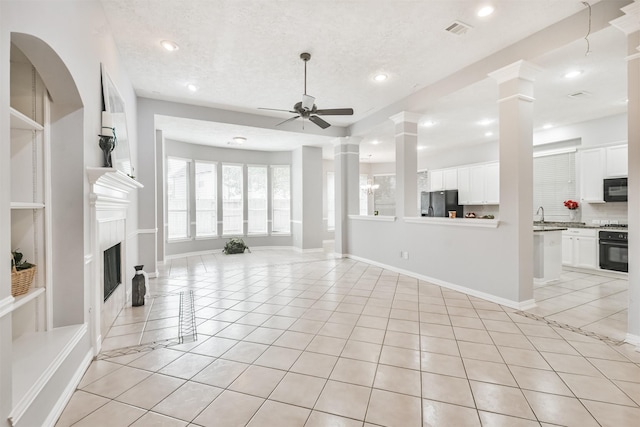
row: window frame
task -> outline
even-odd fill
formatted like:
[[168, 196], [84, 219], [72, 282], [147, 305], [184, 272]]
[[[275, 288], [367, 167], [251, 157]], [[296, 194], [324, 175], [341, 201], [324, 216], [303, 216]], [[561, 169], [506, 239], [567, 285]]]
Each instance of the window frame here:
[[[194, 239], [199, 240], [218, 239], [220, 236], [218, 228], [219, 220], [219, 211], [218, 206], [219, 202], [218, 185], [218, 162], [216, 161], [193, 159], [194, 169], [194, 190], [193, 194], [194, 200], [194, 209], [195, 214], [194, 225], [195, 226]], [[197, 171], [197, 164], [210, 164], [214, 166], [214, 197], [215, 202], [214, 204], [215, 208], [214, 235], [198, 235], [198, 229], [197, 225], [198, 221], [198, 202]]]
[[[191, 225], [191, 174], [193, 159], [176, 156], [166, 155], [166, 162], [165, 174], [166, 196], [165, 210], [166, 220], [166, 242], [168, 243], [183, 242], [192, 240]], [[185, 162], [186, 166], [186, 181], [185, 179], [186, 187], [185, 193], [186, 195], [186, 236], [174, 237], [170, 237], [171, 234], [169, 228], [169, 213], [173, 211], [169, 207], [169, 160], [177, 160]]]
[[[246, 164], [247, 177], [246, 188], [246, 197], [247, 215], [246, 222], [247, 226], [246, 233], [247, 236], [269, 236], [269, 218], [270, 196], [272, 192], [270, 190], [270, 174], [269, 165], [261, 164]], [[250, 168], [257, 168], [264, 169], [266, 173], [265, 174], [265, 206], [264, 210], [265, 214], [265, 218], [264, 231], [254, 232], [250, 232], [250, 220], [249, 222], [250, 214], [250, 208], [249, 204], [250, 200], [249, 195], [249, 172]]]
[[[271, 193], [269, 199], [271, 203], [271, 210], [270, 208], [271, 217], [269, 221], [270, 226], [268, 232], [273, 236], [291, 236], [292, 232], [292, 168], [290, 164], [282, 164], [276, 165], [269, 165], [270, 171], [270, 182], [269, 189]], [[288, 198], [288, 209], [289, 217], [288, 226], [288, 231], [274, 231], [273, 227], [276, 208], [274, 187], [275, 181], [273, 177], [275, 168], [287, 168], [289, 172]]]
[[[244, 224], [246, 223], [244, 212], [245, 210], [245, 194], [246, 190], [245, 183], [245, 176], [246, 164], [240, 163], [222, 162], [221, 167], [220, 176], [221, 180], [220, 185], [222, 195], [220, 199], [222, 208], [222, 214], [221, 218], [222, 226], [222, 230], [221, 237], [225, 238], [239, 236], [246, 236]], [[241, 231], [238, 233], [229, 233], [225, 231], [225, 211], [224, 204], [225, 202], [223, 189], [225, 185], [224, 174], [224, 170], [225, 166], [229, 166], [240, 167], [241, 171], [241, 195], [242, 195], [240, 211], [241, 211]]]

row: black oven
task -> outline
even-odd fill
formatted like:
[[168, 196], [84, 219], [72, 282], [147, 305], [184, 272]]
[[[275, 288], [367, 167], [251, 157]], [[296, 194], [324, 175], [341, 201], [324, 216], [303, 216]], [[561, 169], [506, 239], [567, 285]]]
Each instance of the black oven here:
[[604, 269], [624, 272], [628, 272], [628, 233], [625, 231], [620, 231], [608, 230], [599, 232], [599, 248], [600, 268]]
[[603, 183], [604, 193], [604, 202], [627, 202], [627, 178], [613, 178], [611, 179], [604, 179]]

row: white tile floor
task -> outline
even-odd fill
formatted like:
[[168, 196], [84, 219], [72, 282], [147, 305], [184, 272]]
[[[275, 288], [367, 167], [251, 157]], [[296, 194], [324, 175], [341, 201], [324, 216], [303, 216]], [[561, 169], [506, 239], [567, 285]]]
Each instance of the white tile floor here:
[[567, 270], [562, 273], [560, 280], [546, 284], [534, 285], [534, 297], [536, 301], [537, 307], [528, 311], [550, 320], [565, 324], [608, 337], [617, 341], [622, 341], [626, 338], [628, 315], [628, 278], [621, 274], [602, 272], [589, 273]]
[[[198, 341], [93, 361], [59, 421], [57, 426], [275, 426], [279, 427], [468, 426], [549, 426], [553, 425], [636, 426], [640, 417], [640, 354], [628, 345], [614, 345], [514, 313], [511, 309], [349, 259], [336, 259], [324, 253], [302, 254], [286, 250], [258, 251], [241, 255], [195, 257], [169, 262], [151, 284], [153, 295], [168, 295], [193, 290], [195, 295]], [[175, 302], [166, 296], [162, 303], [128, 310], [117, 320], [118, 336], [137, 336], [121, 342], [140, 342], [147, 325], [127, 328], [145, 317], [171, 331], [176, 313]], [[567, 283], [584, 278], [566, 276]]]

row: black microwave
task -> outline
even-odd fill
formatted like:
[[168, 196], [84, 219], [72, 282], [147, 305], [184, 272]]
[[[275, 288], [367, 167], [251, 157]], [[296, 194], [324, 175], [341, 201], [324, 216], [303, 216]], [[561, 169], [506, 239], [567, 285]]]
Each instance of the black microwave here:
[[604, 179], [604, 202], [626, 202], [628, 189], [627, 184], [627, 178], [614, 178], [610, 179]]

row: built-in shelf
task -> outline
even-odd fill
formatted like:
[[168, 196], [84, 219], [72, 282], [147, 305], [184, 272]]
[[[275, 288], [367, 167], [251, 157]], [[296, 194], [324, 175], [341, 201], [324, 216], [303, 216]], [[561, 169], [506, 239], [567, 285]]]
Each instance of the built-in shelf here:
[[12, 310], [15, 310], [29, 302], [35, 299], [39, 296], [45, 293], [45, 287], [39, 287], [37, 288], [32, 288], [25, 294], [15, 297], [13, 304]]
[[87, 324], [81, 324], [57, 328], [44, 332], [36, 332], [25, 334], [14, 340], [12, 352], [13, 368], [13, 384], [12, 393], [14, 405], [9, 417], [11, 423], [15, 425], [49, 381], [86, 333], [87, 329]]
[[24, 209], [42, 209], [46, 206], [42, 203], [24, 202], [11, 202], [11, 209], [17, 210]]
[[10, 125], [11, 129], [17, 129], [34, 131], [41, 131], [45, 128], [38, 123], [17, 110], [13, 108], [10, 108], [10, 119], [11, 117]]

